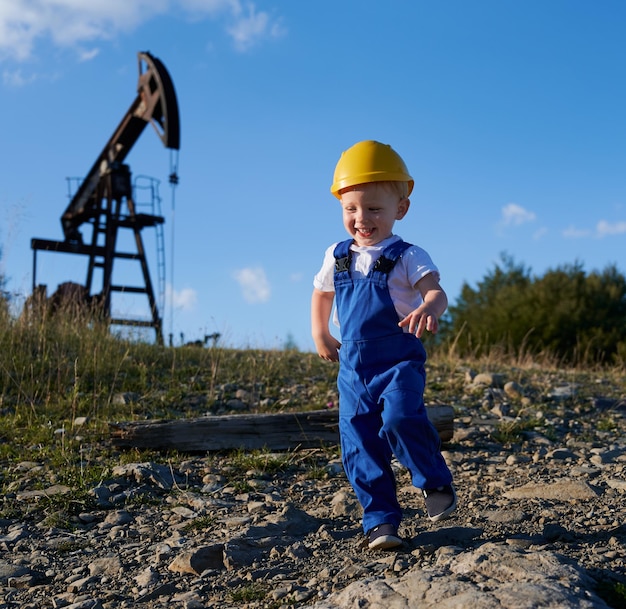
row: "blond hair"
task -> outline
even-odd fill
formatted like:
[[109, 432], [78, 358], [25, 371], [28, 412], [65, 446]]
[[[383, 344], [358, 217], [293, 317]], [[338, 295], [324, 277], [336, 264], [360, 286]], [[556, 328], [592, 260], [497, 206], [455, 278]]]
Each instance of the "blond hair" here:
[[397, 195], [401, 199], [406, 199], [409, 195], [409, 183], [405, 181], [376, 181], [372, 182], [368, 182], [347, 187], [338, 192], [339, 196], [347, 192], [358, 190], [365, 185], [373, 185], [380, 186], [387, 190], [387, 191]]

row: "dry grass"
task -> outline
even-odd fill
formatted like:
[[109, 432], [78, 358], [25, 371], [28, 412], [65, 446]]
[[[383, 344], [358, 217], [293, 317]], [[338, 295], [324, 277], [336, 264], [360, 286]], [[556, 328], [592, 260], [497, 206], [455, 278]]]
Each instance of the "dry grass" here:
[[[193, 416], [228, 411], [229, 401], [244, 392], [250, 398], [252, 412], [289, 410], [296, 411], [322, 408], [337, 400], [335, 385], [337, 367], [312, 354], [294, 350], [276, 351], [226, 349], [219, 346], [170, 348], [112, 336], [107, 327], [90, 320], [58, 315], [54, 317], [3, 321], [0, 329], [0, 489], [6, 499], [19, 485], [19, 462], [44, 462], [55, 470], [54, 480], [42, 480], [40, 484], [63, 483], [75, 490], [64, 501], [86, 501], [82, 493], [91, 488], [116, 464], [125, 460], [148, 459], [149, 455], [135, 453], [118, 454], [108, 442], [109, 422]], [[484, 356], [470, 360], [457, 357], [453, 346], [430, 347], [426, 402], [456, 404], [465, 391], [467, 371], [498, 372], [540, 393], [558, 378], [584, 386], [581, 403], [604, 381], [607, 397], [624, 397], [624, 366], [566, 369], [548, 354], [532, 357], [527, 353], [494, 348]], [[529, 420], [516, 423], [516, 428], [529, 425]], [[5, 502], [4, 514], [12, 508]]]

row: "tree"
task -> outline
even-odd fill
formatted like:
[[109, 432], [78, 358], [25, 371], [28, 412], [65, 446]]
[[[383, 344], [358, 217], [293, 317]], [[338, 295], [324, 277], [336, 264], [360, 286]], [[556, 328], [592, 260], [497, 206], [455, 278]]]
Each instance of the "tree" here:
[[460, 351], [464, 354], [474, 353], [479, 354], [492, 344], [520, 343], [528, 330], [526, 320], [522, 318], [527, 314], [526, 307], [520, 307], [520, 302], [525, 299], [531, 282], [530, 271], [505, 254], [501, 254], [501, 265], [496, 265], [478, 284], [476, 290], [465, 282], [462, 287], [460, 296], [455, 305], [449, 306], [449, 318], [442, 328], [442, 338], [455, 340]]
[[[9, 311], [10, 295], [6, 288], [8, 280], [4, 273], [0, 272], [0, 322], [3, 326], [7, 324], [9, 319]], [[0, 247], [0, 259], [2, 255], [2, 250]]]
[[449, 310], [449, 319], [442, 329], [446, 341], [454, 340], [461, 355], [481, 354], [496, 346], [518, 352], [523, 349], [531, 353], [548, 352], [569, 363], [594, 362], [607, 362], [620, 357], [626, 350], [626, 279], [613, 264], [601, 272], [595, 271], [587, 275], [580, 262], [548, 270], [543, 277], [533, 277], [529, 269], [515, 263], [511, 257], [503, 254], [499, 263], [474, 289], [465, 282], [458, 300]]

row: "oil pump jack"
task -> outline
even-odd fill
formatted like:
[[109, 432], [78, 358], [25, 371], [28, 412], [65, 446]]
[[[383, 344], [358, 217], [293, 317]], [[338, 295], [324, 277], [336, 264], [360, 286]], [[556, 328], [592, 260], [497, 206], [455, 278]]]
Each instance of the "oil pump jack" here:
[[[88, 264], [85, 288], [91, 298], [96, 268], [102, 271], [102, 289], [98, 297], [102, 312], [110, 325], [144, 326], [154, 328], [158, 343], [163, 344], [162, 322], [150, 275], [141, 232], [146, 227], [160, 227], [164, 222], [164, 217], [154, 214], [138, 213], [133, 191], [130, 167], [123, 162], [149, 122], [153, 125], [165, 148], [177, 151], [180, 145], [180, 123], [176, 94], [170, 75], [161, 61], [147, 52], [139, 52], [138, 57], [139, 75], [137, 96], [86, 176], [78, 186], [61, 218], [64, 240], [58, 241], [34, 238], [30, 241], [33, 252], [33, 295], [36, 291], [37, 250], [87, 256]], [[111, 317], [111, 292], [147, 295], [152, 319], [146, 320]], [[144, 282], [143, 286], [113, 284], [113, 268], [115, 259], [138, 260]], [[121, 252], [117, 250], [119, 229], [130, 229], [134, 235], [137, 252]], [[79, 229], [83, 225], [91, 226], [91, 237], [85, 242]], [[176, 185], [178, 178], [174, 169], [169, 177], [170, 183]]]

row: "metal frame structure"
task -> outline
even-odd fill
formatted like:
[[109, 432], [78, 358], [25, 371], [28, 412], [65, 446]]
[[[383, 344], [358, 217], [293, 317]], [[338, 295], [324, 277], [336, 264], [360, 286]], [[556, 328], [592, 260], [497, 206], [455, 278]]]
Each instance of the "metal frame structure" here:
[[[33, 266], [33, 295], [36, 290], [37, 250], [88, 256], [88, 267], [85, 286], [88, 294], [92, 294], [95, 270], [102, 269], [102, 289], [99, 295], [103, 311], [110, 324], [153, 327], [159, 343], [163, 342], [162, 322], [150, 277], [141, 231], [147, 227], [156, 227], [164, 223], [164, 218], [158, 215], [139, 213], [133, 197], [130, 167], [123, 162], [149, 122], [167, 149], [178, 150], [180, 146], [180, 125], [177, 98], [171, 78], [161, 61], [147, 52], [139, 52], [138, 56], [139, 76], [137, 96], [84, 179], [80, 184], [61, 217], [64, 240], [60, 241], [33, 238], [30, 245], [34, 253]], [[111, 292], [147, 294], [152, 320], [111, 318]], [[144, 282], [143, 287], [113, 284], [114, 261], [119, 258], [139, 261]], [[117, 251], [118, 231], [123, 228], [132, 230], [137, 251], [133, 253]], [[80, 229], [85, 223], [92, 227], [90, 243], [85, 243]], [[172, 172], [169, 182], [177, 184], [177, 176]]]

